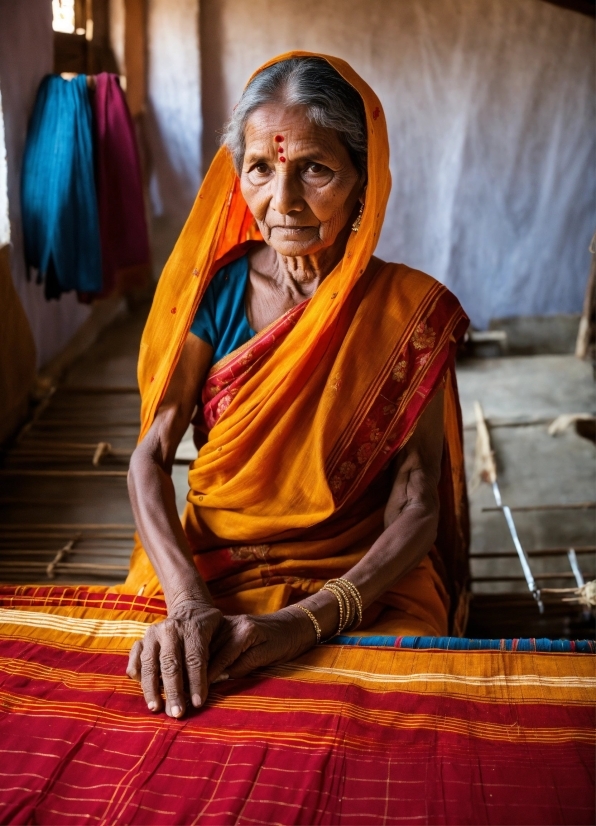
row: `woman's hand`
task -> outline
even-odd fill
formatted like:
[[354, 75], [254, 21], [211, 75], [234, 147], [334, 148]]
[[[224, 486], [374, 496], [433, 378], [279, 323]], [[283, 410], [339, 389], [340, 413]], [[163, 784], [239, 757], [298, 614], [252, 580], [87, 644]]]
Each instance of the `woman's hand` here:
[[314, 646], [316, 642], [316, 636], [312, 623], [306, 614], [293, 606], [268, 615], [258, 616], [248, 615], [226, 616], [213, 640], [208, 675], [209, 684], [216, 681], [224, 675], [235, 678], [243, 677], [256, 669], [296, 658]]
[[186, 707], [183, 677], [187, 676], [192, 706], [199, 707], [205, 702], [208, 691], [207, 673], [211, 641], [224, 621], [223, 614], [212, 605], [203, 602], [187, 601], [176, 607], [164, 621], [149, 627], [143, 639], [135, 643], [130, 654], [126, 675], [140, 682], [148, 708], [154, 712], [163, 711], [163, 703], [160, 688], [160, 674], [162, 679], [166, 697], [165, 710], [167, 715], [178, 718], [184, 714]]

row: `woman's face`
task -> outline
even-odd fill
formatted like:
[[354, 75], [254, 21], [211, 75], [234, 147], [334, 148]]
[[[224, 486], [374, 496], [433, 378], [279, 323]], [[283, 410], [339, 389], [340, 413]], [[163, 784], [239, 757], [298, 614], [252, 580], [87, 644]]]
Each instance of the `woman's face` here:
[[319, 127], [307, 118], [304, 107], [286, 107], [269, 103], [254, 111], [248, 120], [245, 131], [246, 148], [241, 176], [241, 189], [248, 206], [256, 220], [266, 243], [283, 256], [294, 257], [311, 255], [333, 245], [342, 231], [353, 217], [358, 199], [363, 190], [363, 182], [350, 158], [348, 151], [334, 130]]

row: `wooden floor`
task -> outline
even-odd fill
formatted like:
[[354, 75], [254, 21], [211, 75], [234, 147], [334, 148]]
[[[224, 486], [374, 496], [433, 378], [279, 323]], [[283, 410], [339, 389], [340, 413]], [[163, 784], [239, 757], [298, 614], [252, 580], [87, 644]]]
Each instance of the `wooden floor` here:
[[143, 308], [118, 321], [107, 330], [97, 344], [71, 368], [57, 388], [34, 409], [33, 416], [4, 455], [0, 472], [0, 578], [3, 582], [112, 584], [125, 579], [132, 544], [134, 526], [126, 486], [128, 460], [138, 438], [140, 401], [136, 381], [136, 357], [147, 310]]

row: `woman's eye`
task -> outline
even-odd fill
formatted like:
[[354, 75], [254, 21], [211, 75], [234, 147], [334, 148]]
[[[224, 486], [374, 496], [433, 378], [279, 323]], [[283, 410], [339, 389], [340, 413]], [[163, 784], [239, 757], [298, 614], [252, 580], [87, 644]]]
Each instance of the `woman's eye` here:
[[304, 166], [302, 174], [304, 177], [311, 180], [313, 184], [325, 184], [332, 178], [332, 172], [328, 167], [318, 162], [310, 162]]

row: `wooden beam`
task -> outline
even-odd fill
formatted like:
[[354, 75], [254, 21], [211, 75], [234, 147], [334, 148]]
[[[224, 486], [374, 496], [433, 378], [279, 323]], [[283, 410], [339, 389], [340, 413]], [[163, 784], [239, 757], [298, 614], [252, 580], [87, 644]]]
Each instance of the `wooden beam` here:
[[[517, 558], [518, 554], [514, 551], [489, 551], [485, 552], [477, 552], [469, 554], [469, 558], [475, 560], [485, 560], [501, 558]], [[536, 549], [537, 550], [526, 551], [527, 555], [540, 558], [542, 557], [568, 555], [569, 547], [562, 547], [560, 548]], [[596, 551], [596, 545], [574, 547], [576, 554], [594, 554]]]
[[[564, 510], [591, 510], [596, 509], [596, 502], [583, 502], [581, 503], [562, 503], [540, 504], [521, 506], [509, 506], [509, 510], [513, 512], [532, 512], [541, 511]], [[480, 508], [482, 512], [498, 512], [502, 511], [502, 507], [494, 506]]]

